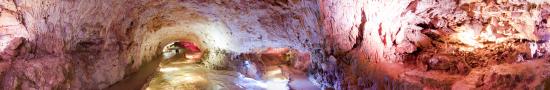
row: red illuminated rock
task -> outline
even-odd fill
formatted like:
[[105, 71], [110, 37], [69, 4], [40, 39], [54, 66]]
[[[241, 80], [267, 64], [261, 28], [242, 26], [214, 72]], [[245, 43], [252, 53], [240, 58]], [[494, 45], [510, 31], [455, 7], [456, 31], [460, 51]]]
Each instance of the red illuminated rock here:
[[179, 41], [181, 42], [176, 42], [176, 44], [180, 47], [184, 48], [186, 51], [186, 52], [190, 53], [194, 53], [199, 52], [201, 51], [199, 47], [195, 44], [191, 43], [193, 42]]

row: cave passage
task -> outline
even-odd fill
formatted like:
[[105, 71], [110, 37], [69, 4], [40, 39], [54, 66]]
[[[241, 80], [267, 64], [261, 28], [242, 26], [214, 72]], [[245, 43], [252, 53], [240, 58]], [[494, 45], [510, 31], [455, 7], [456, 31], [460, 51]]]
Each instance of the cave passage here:
[[177, 90], [181, 89], [190, 90], [372, 90], [376, 89], [411, 90], [549, 90], [550, 83], [550, 0], [0, 0], [0, 90]]
[[197, 90], [209, 90], [223, 88], [237, 88], [236, 83], [232, 80], [238, 78], [235, 71], [213, 70], [207, 69], [203, 65], [183, 56], [183, 52], [173, 57], [166, 59], [161, 60], [162, 62], [160, 63], [155, 75], [152, 76], [152, 78], [146, 86], [146, 90], [153, 90], [174, 89]]
[[[265, 73], [265, 78], [259, 79], [252, 77], [248, 77], [237, 71], [233, 70], [216, 70], [207, 68], [202, 62], [203, 53], [194, 43], [183, 41], [177, 41], [164, 46], [160, 56], [156, 59], [140, 68], [138, 72], [129, 76], [125, 80], [121, 81], [116, 84], [109, 87], [108, 90], [131, 89], [128, 87], [134, 87], [134, 89], [157, 90], [171, 90], [175, 89], [194, 90], [230, 90], [261, 89], [270, 90], [289, 89], [290, 87], [300, 89], [319, 89], [312, 84], [307, 78], [307, 76], [299, 75], [285, 76], [280, 68], [270, 70]], [[245, 61], [245, 68], [256, 71], [257, 67], [251, 66], [251, 61]], [[289, 78], [295, 79], [293, 82], [289, 82]]]

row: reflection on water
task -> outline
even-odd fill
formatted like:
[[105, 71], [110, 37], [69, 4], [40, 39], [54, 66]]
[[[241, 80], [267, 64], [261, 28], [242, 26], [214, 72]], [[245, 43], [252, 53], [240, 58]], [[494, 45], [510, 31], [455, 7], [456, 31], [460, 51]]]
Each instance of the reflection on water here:
[[167, 89], [171, 90], [176, 89], [182, 89], [201, 90], [208, 89], [207, 86], [208, 88], [210, 82], [205, 78], [208, 78], [208, 74], [207, 70], [203, 68], [198, 64], [182, 63], [187, 61], [183, 60], [174, 60], [170, 62], [162, 62], [159, 68], [159, 72], [153, 76], [151, 80], [148, 84], [147, 90], [160, 90]]
[[172, 59], [163, 60], [160, 64], [158, 69], [158, 73], [156, 73], [146, 87], [146, 90], [221, 90], [256, 90], [260, 89], [275, 90], [283, 90], [288, 89], [287, 82], [288, 84], [288, 80], [284, 79], [276, 79], [264, 81], [248, 78], [241, 74], [234, 71], [218, 70], [213, 70], [205, 68], [203, 65], [190, 62], [184, 58], [170, 58]]

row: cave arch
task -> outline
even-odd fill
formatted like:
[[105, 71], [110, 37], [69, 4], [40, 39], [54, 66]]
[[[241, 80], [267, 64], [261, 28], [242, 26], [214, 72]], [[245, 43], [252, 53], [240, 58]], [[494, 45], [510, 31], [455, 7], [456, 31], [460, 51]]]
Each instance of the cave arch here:
[[[9, 61], [0, 61], [0, 73], [3, 89], [14, 89], [18, 88], [29, 89], [103, 89], [119, 82], [153, 61], [160, 61], [155, 59], [164, 44], [187, 33], [196, 35], [198, 44], [207, 51], [204, 63], [210, 68], [223, 69], [232, 69], [237, 61], [225, 61], [235, 59], [236, 55], [268, 47], [289, 47], [304, 51], [318, 50], [318, 54], [322, 53], [323, 31], [318, 26], [319, 7], [317, 1], [297, 1], [290, 3], [286, 2], [254, 1], [219, 1], [183, 0], [141, 1], [123, 0], [99, 2], [95, 1], [25, 1], [13, 0], [0, 4], [2, 11], [9, 11], [6, 13], [2, 12], [0, 16], [0, 30], [8, 32], [0, 32], [0, 37], [11, 34], [15, 37], [21, 37], [22, 43], [18, 49], [10, 50], [18, 55], [9, 56]], [[322, 55], [311, 55], [317, 58], [322, 58]], [[248, 5], [239, 5], [244, 3]], [[18, 44], [14, 44], [16, 48]]]
[[[138, 54], [128, 57], [133, 58], [135, 63], [131, 65], [136, 70], [142, 63], [152, 61], [157, 56], [159, 56], [164, 46], [175, 41], [182, 40], [195, 43], [205, 53], [203, 63], [209, 66], [224, 66], [224, 61], [219, 61], [227, 57], [222, 54], [216, 54], [217, 51], [229, 49], [234, 46], [230, 37], [228, 27], [223, 23], [212, 19], [195, 11], [179, 7], [172, 7], [169, 9], [161, 11], [154, 14], [145, 14], [146, 17], [140, 18], [135, 21], [141, 21], [141, 27], [136, 28], [135, 31], [144, 31], [142, 32], [136, 32], [133, 34], [134, 40], [140, 44], [135, 46], [135, 50], [130, 52], [137, 52]], [[156, 11], [155, 9], [150, 11]]]
[[[129, 59], [128, 68], [131, 73], [127, 73], [125, 77], [129, 76], [129, 78], [118, 82], [107, 89], [112, 90], [116, 90], [120, 87], [126, 85], [124, 83], [132, 82], [132, 80], [142, 80], [147, 78], [142, 78], [131, 76], [143, 72], [157, 72], [155, 71], [145, 71], [148, 70], [156, 70], [162, 62], [164, 60], [159, 56], [162, 56], [162, 51], [164, 47], [178, 41], [185, 41], [195, 43], [204, 55], [202, 55], [200, 64], [208, 67], [206, 68], [212, 68], [228, 66], [225, 61], [226, 57], [224, 53], [217, 53], [217, 51], [224, 50], [234, 45], [228, 41], [231, 41], [228, 34], [230, 29], [223, 23], [218, 21], [214, 21], [207, 17], [198, 13], [198, 12], [180, 7], [161, 7], [164, 8], [170, 8], [165, 10], [159, 10], [159, 8], [148, 8], [138, 17], [134, 17], [136, 18], [132, 23], [134, 27], [130, 35], [135, 43], [129, 51], [125, 52], [128, 56]], [[143, 82], [135, 85], [141, 85], [146, 84], [146, 82]], [[147, 75], [151, 75], [153, 73], [147, 73]]]

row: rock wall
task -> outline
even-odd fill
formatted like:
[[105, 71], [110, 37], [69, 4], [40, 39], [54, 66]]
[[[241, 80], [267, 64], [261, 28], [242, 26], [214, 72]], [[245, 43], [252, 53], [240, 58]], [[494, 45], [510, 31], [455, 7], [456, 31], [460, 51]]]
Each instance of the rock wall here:
[[[368, 88], [373, 89], [496, 89], [542, 89], [547, 85], [549, 75], [544, 74], [549, 71], [548, 52], [548, 31], [549, 2], [540, 0], [517, 1], [513, 0], [383, 0], [285, 0], [263, 1], [235, 0], [231, 1], [211, 0], [119, 0], [112, 1], [100, 0], [77, 1], [57, 0], [44, 1], [22, 0], [0, 0], [0, 85], [5, 89], [101, 89], [113, 84], [139, 69], [142, 65], [156, 59], [162, 47], [167, 44], [181, 39], [196, 43], [207, 53], [204, 64], [213, 69], [239, 69], [246, 59], [270, 65], [274, 64], [289, 63], [302, 70], [307, 70], [312, 79], [323, 88], [348, 89]], [[291, 59], [283, 58], [289, 52], [299, 52], [298, 57]], [[305, 69], [300, 59], [308, 63], [310, 58], [312, 65]], [[279, 62], [263, 61], [264, 60], [284, 60]]]
[[[320, 0], [321, 19], [326, 41], [325, 51], [328, 57], [314, 62], [314, 71], [310, 72], [325, 88], [348, 89], [366, 88], [377, 89], [491, 89], [495, 87], [501, 88], [532, 89], [544, 87], [541, 83], [549, 76], [541, 72], [549, 70], [549, 68], [530, 68], [531, 66], [542, 67], [549, 65], [546, 50], [548, 30], [546, 22], [549, 2], [536, 0], [519, 1], [515, 0], [388, 0], [361, 0], [357, 1], [345, 0]], [[512, 69], [507, 67], [526, 67], [520, 69]], [[518, 71], [530, 71], [529, 75]], [[513, 82], [522, 82], [522, 84], [508, 84]], [[511, 80], [506, 76], [517, 77]], [[541, 52], [532, 57], [532, 53]], [[507, 83], [502, 86], [498, 83]]]
[[[238, 0], [229, 1], [211, 0], [153, 0], [117, 0], [113, 1], [99, 0], [77, 1], [55, 0], [44, 1], [22, 0], [1, 0], [0, 5], [0, 37], [1, 43], [0, 78], [2, 89], [98, 89], [107, 87], [135, 71], [143, 64], [155, 59], [160, 52], [161, 47], [176, 40], [183, 39], [200, 44], [201, 49], [208, 51], [208, 56], [205, 63], [213, 68], [220, 67], [231, 67], [226, 60], [234, 54], [223, 54], [223, 52], [230, 52], [235, 53], [252, 52], [255, 48], [278, 47], [287, 47], [302, 51], [321, 51], [322, 33], [318, 23], [319, 18], [318, 3], [314, 1], [284, 0], [270, 1], [260, 1]], [[313, 58], [322, 58], [321, 53], [312, 53]]]

